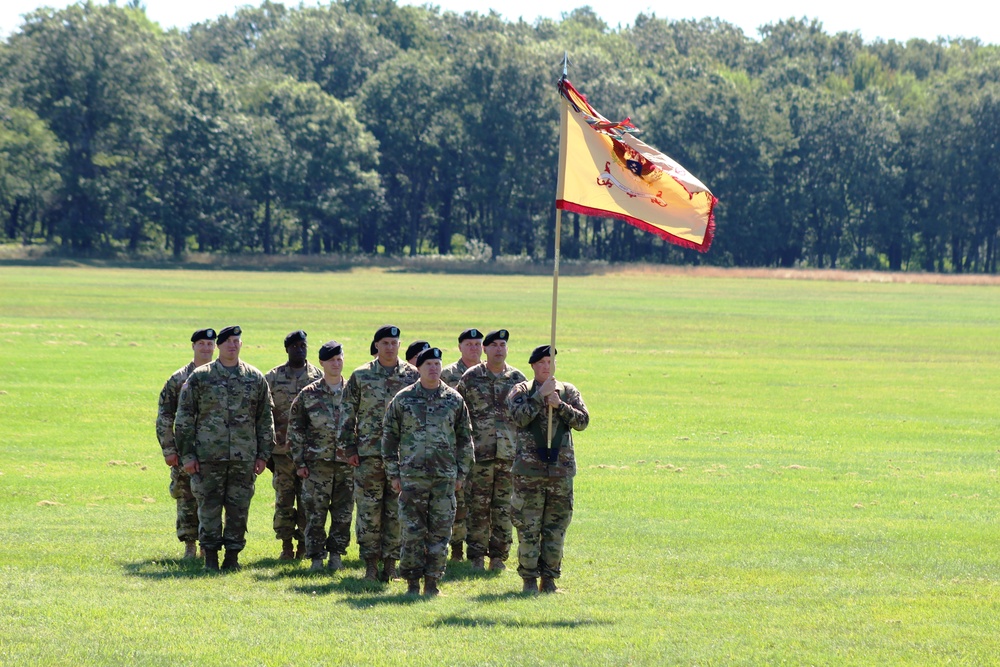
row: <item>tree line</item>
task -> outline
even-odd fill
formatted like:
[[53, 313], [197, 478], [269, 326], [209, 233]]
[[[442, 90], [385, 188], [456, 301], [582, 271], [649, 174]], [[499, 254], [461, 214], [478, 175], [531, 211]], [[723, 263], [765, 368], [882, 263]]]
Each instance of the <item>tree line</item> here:
[[863, 42], [857, 33], [827, 34], [816, 20], [791, 19], [763, 26], [755, 39], [722, 20], [671, 20], [641, 13], [630, 26], [611, 28], [586, 7], [552, 20], [509, 22], [496, 15], [397, 6], [393, 0], [336, 0], [325, 6], [291, 8], [269, 1], [182, 30], [165, 31], [148, 19], [139, 0], [122, 5], [81, 2], [61, 10], [37, 9], [0, 46], [0, 235], [9, 242], [56, 244], [67, 253], [295, 253], [438, 254], [552, 256], [558, 140], [557, 80], [568, 52], [571, 79], [609, 119], [631, 117], [645, 141], [664, 151], [705, 182], [718, 198], [716, 241], [707, 255], [680, 249], [614, 220], [564, 215], [562, 251], [567, 258], [786, 267], [795, 266], [996, 273], [1000, 210], [1000, 48], [973, 40]]

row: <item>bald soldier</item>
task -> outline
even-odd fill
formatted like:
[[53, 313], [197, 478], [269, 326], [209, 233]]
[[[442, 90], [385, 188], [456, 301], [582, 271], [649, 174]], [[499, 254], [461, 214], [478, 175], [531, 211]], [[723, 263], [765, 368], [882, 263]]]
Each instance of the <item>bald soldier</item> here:
[[[461, 332], [458, 337], [460, 359], [442, 369], [441, 380], [449, 386], [455, 388], [463, 375], [468, 369], [480, 363], [483, 350], [482, 342], [484, 335], [482, 331], [475, 328], [470, 328]], [[463, 561], [463, 544], [467, 536], [466, 522], [468, 510], [467, 504], [465, 499], [466, 487], [456, 488], [456, 515], [451, 540], [451, 561]]]
[[487, 333], [483, 340], [486, 361], [470, 368], [463, 376], [456, 388], [466, 401], [472, 422], [476, 461], [472, 471], [466, 497], [468, 505], [468, 515], [466, 519], [468, 554], [474, 570], [484, 570], [484, 556], [490, 555], [490, 570], [504, 570], [513, 539], [510, 506], [512, 488], [511, 467], [516, 451], [514, 424], [509, 420], [505, 406], [507, 395], [514, 385], [526, 379], [522, 372], [506, 363], [509, 333], [505, 328]]
[[185, 544], [184, 558], [195, 558], [198, 535], [198, 510], [197, 501], [191, 490], [190, 477], [182, 468], [174, 436], [174, 422], [180, 390], [184, 382], [194, 369], [212, 361], [216, 347], [216, 333], [214, 329], [208, 328], [195, 331], [190, 338], [194, 357], [190, 363], [174, 372], [162, 388], [159, 398], [156, 431], [165, 462], [171, 469], [170, 495], [176, 500], [176, 533], [178, 540]]
[[[507, 408], [518, 428], [516, 457], [513, 467], [513, 491], [512, 500], [513, 520], [518, 532], [518, 573], [523, 578], [523, 592], [537, 593], [539, 576], [543, 593], [557, 592], [555, 580], [560, 578], [565, 536], [573, 511], [573, 480], [576, 470], [572, 431], [583, 431], [589, 425], [589, 413], [579, 392], [573, 385], [557, 381], [553, 375], [552, 353], [548, 344], [535, 348], [529, 358], [534, 377], [531, 382], [521, 382], [512, 389], [507, 398]], [[549, 406], [553, 416], [552, 438], [548, 441], [548, 422]]]
[[[272, 486], [275, 492], [275, 506], [272, 525], [276, 538], [283, 543], [279, 559], [286, 560], [301, 558], [304, 552], [304, 531], [306, 519], [301, 496], [302, 482], [290, 457], [287, 436], [289, 412], [292, 401], [303, 388], [319, 379], [324, 373], [307, 361], [308, 345], [306, 332], [298, 330], [288, 334], [283, 340], [288, 362], [271, 369], [265, 376], [273, 401], [273, 418], [275, 430], [275, 445], [271, 456]], [[293, 539], [298, 540], [298, 551], [294, 548]]]
[[[366, 565], [365, 579], [387, 581], [396, 578], [396, 563], [400, 556], [400, 530], [398, 514], [398, 492], [394, 490], [385, 471], [381, 445], [383, 420], [388, 404], [399, 390], [419, 380], [417, 369], [399, 358], [399, 328], [393, 325], [384, 325], [375, 332], [369, 352], [377, 358], [353, 370], [345, 388], [345, 399], [349, 410], [344, 432], [348, 447], [354, 447], [359, 455], [359, 465], [355, 470], [356, 535], [360, 556]], [[377, 569], [382, 562], [381, 576]]]
[[175, 437], [185, 470], [191, 476], [192, 490], [198, 501], [199, 537], [205, 558], [205, 570], [219, 571], [218, 551], [224, 547], [226, 551], [222, 568], [232, 570], [239, 569], [239, 552], [245, 547], [249, 506], [254, 493], [255, 479], [263, 471], [270, 456], [274, 438], [271, 397], [267, 384], [261, 371], [238, 359], [242, 346], [240, 326], [229, 326], [220, 331], [217, 337], [219, 354], [217, 360], [197, 368], [191, 373], [181, 389], [175, 421]]
[[399, 391], [392, 400], [385, 414], [382, 441], [382, 454], [393, 489], [399, 494], [399, 512], [402, 532], [401, 573], [408, 583], [408, 594], [414, 595], [420, 592], [420, 579], [424, 578], [424, 595], [438, 595], [437, 583], [444, 575], [448, 546], [455, 514], [455, 488], [461, 488], [473, 462], [473, 455], [469, 415], [463, 400], [457, 392], [441, 382], [441, 352], [437, 347], [420, 351], [416, 359], [419, 381]]
[[[353, 503], [353, 470], [359, 463], [356, 449], [347, 446], [344, 431], [347, 415], [344, 400], [345, 381], [343, 376], [344, 356], [342, 346], [334, 340], [320, 347], [318, 356], [324, 377], [306, 386], [292, 402], [289, 416], [288, 439], [292, 460], [302, 481], [302, 498], [307, 518], [305, 532], [306, 554], [311, 560], [311, 570], [322, 570], [324, 557], [329, 553], [328, 570], [339, 570], [349, 542]], [[331, 521], [328, 536], [325, 527], [328, 513]]]

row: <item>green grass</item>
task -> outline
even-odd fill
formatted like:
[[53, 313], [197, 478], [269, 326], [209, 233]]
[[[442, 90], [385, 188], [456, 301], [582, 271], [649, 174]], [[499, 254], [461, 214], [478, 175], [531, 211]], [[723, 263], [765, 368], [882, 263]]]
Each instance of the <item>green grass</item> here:
[[168, 481], [153, 429], [157, 393], [168, 375], [190, 359], [188, 336], [196, 327], [242, 325], [245, 360], [264, 371], [283, 361], [282, 338], [294, 328], [307, 330], [314, 350], [330, 337], [345, 344], [349, 369], [366, 361], [369, 336], [381, 323], [399, 324], [404, 344], [424, 337], [456, 357], [456, 333], [467, 327], [511, 329], [510, 362], [526, 371], [530, 348], [548, 341], [551, 280], [534, 276], [441, 276], [369, 269], [325, 274], [0, 267], [0, 664], [356, 664], [573, 664], [988, 664], [1000, 661], [1000, 539], [998, 485], [1000, 434], [1000, 295], [995, 287], [615, 275], [560, 279], [559, 376], [578, 385], [592, 413], [591, 427], [577, 438], [576, 512], [568, 536], [561, 595], [523, 599], [515, 572], [474, 576], [465, 565], [451, 569], [438, 600], [406, 600], [402, 581], [374, 591], [359, 582], [363, 571], [353, 544], [341, 574], [310, 576], [304, 563], [279, 563], [270, 524], [273, 495], [265, 472], [253, 500], [244, 572], [219, 578], [179, 560]]

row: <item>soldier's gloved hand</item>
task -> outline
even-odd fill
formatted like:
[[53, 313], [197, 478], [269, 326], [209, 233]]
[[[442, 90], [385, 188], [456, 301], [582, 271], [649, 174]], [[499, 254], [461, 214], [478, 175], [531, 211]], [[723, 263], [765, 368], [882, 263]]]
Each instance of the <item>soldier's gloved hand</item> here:
[[192, 475], [200, 472], [200, 466], [199, 461], [195, 460], [188, 463], [183, 466], [185, 472], [186, 472], [190, 475]]
[[176, 467], [179, 463], [179, 456], [176, 454], [173, 454], [165, 456], [165, 463], [170, 467]]
[[260, 459], [255, 459], [254, 472], [256, 475], [260, 475], [263, 471], [267, 465], [267, 461]]
[[297, 476], [302, 479], [308, 479], [310, 473], [307, 467], [304, 466], [297, 469]]

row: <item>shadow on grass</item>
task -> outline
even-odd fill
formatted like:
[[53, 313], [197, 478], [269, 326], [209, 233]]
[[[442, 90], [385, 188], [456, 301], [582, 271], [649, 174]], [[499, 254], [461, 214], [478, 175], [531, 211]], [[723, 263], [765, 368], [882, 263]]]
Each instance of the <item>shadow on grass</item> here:
[[456, 562], [448, 560], [446, 567], [445, 574], [442, 581], [479, 580], [493, 579], [502, 575], [504, 571], [498, 570], [473, 570], [470, 562], [466, 561], [460, 561]]
[[364, 565], [358, 560], [342, 560], [342, 566], [338, 571], [339, 575], [325, 568], [319, 571], [310, 570], [311, 561], [307, 559], [291, 561], [269, 558], [256, 561], [250, 566], [255, 569], [254, 576], [258, 581], [274, 581], [282, 579], [299, 579], [308, 580], [347, 574], [352, 570], [364, 570]]
[[211, 576], [219, 576], [219, 573], [210, 573], [205, 571], [203, 559], [196, 559], [168, 558], [164, 559], [153, 559], [123, 564], [123, 568], [128, 575], [149, 579], [192, 578]]
[[453, 627], [487, 627], [530, 628], [557, 628], [561, 629], [570, 628], [613, 625], [607, 621], [598, 621], [590, 619], [553, 621], [530, 621], [487, 619], [458, 615], [445, 616], [426, 625], [430, 628]]

